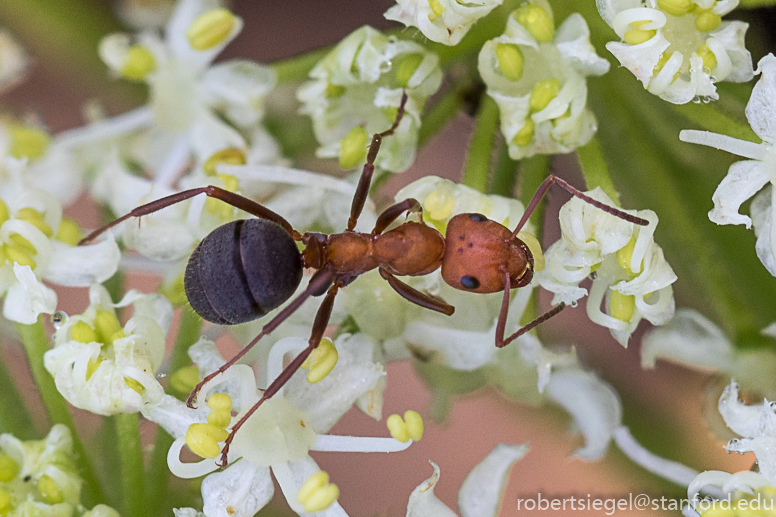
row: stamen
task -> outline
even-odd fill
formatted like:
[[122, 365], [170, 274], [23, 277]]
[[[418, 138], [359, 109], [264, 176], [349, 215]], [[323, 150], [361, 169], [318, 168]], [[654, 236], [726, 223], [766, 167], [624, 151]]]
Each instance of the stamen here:
[[424, 219], [429, 218], [430, 220], [441, 221], [447, 219], [451, 215], [455, 205], [456, 200], [454, 196], [455, 186], [446, 182], [442, 182], [423, 200], [423, 213]]
[[518, 46], [514, 44], [502, 43], [498, 43], [495, 51], [499, 70], [506, 79], [512, 81], [518, 81], [522, 77], [524, 68], [524, 56]]
[[338, 353], [331, 339], [327, 338], [323, 338], [317, 348], [315, 348], [307, 359], [302, 363], [301, 368], [310, 370], [307, 376], [307, 382], [313, 384], [321, 381], [329, 374], [336, 365], [338, 361]]
[[193, 365], [189, 365], [178, 370], [171, 375], [168, 385], [171, 391], [182, 396], [188, 395], [196, 386], [200, 382], [198, 366]]
[[428, 4], [430, 9], [431, 9], [432, 13], [428, 15], [429, 21], [433, 22], [441, 16], [444, 12], [444, 8], [438, 0], [428, 0]]
[[354, 126], [341, 142], [341, 153], [339, 159], [339, 163], [342, 168], [348, 170], [354, 168], [365, 160], [367, 155], [367, 146], [369, 141], [369, 137], [365, 128], [361, 126]]
[[329, 476], [325, 471], [320, 471], [308, 478], [300, 489], [297, 498], [298, 502], [302, 504], [306, 512], [311, 513], [322, 511], [328, 508], [338, 499], [339, 493], [339, 489], [336, 484], [329, 483]]
[[645, 30], [639, 27], [649, 22], [645, 21], [631, 22], [632, 29], [627, 31], [624, 35], [623, 40], [630, 45], [637, 45], [646, 42], [656, 35], [656, 30]]
[[154, 55], [147, 47], [140, 45], [130, 45], [127, 49], [125, 58], [120, 70], [122, 77], [134, 81], [142, 81], [150, 72], [154, 71], [156, 67], [156, 63]]
[[527, 245], [533, 256], [534, 262], [534, 272], [541, 272], [545, 267], [546, 262], [541, 245], [535, 236], [529, 233], [522, 231], [517, 233], [517, 238], [524, 242]]
[[212, 459], [216, 458], [221, 453], [221, 448], [218, 442], [224, 442], [230, 434], [224, 429], [216, 426], [212, 424], [199, 422], [189, 426], [185, 435], [185, 442], [193, 453], [203, 458]]
[[10, 456], [4, 453], [0, 453], [0, 482], [9, 482], [15, 478], [19, 474], [20, 468], [19, 464]]
[[193, 21], [187, 31], [186, 36], [191, 46], [195, 50], [204, 51], [212, 48], [218, 45], [228, 38], [234, 27], [237, 19], [228, 9], [222, 8], [217, 8], [209, 11], [201, 15]]
[[10, 512], [13, 508], [12, 499], [10, 494], [7, 490], [0, 489], [0, 514], [6, 514]]
[[531, 112], [537, 112], [543, 110], [558, 94], [562, 85], [559, 80], [555, 78], [551, 78], [536, 83], [531, 93], [529, 103]]
[[232, 165], [244, 165], [248, 162], [245, 154], [241, 149], [235, 148], [227, 148], [216, 152], [206, 160], [203, 166], [204, 172], [209, 176], [217, 176], [217, 166], [221, 164]]
[[676, 17], [682, 16], [688, 13], [696, 7], [691, 0], [657, 0], [657, 4], [660, 9]]
[[44, 502], [50, 505], [58, 504], [64, 502], [64, 495], [57, 485], [53, 478], [51, 478], [48, 474], [44, 474], [38, 479], [37, 488]]
[[710, 9], [697, 9], [693, 12], [697, 14], [695, 21], [695, 27], [702, 32], [709, 32], [718, 28], [721, 24], [721, 15], [715, 13]]
[[55, 239], [70, 245], [72, 246], [76, 246], [82, 237], [82, 233], [80, 227], [74, 219], [64, 217], [61, 221]]
[[424, 58], [424, 55], [420, 53], [412, 53], [401, 57], [401, 59], [396, 67], [396, 82], [399, 87], [404, 88], [409, 87], [410, 80], [417, 70]]
[[537, 42], [544, 43], [548, 43], [552, 41], [555, 29], [553, 21], [549, 13], [545, 10], [537, 5], [531, 4], [526, 2], [521, 5], [515, 13], [515, 18], [520, 25], [524, 26]]
[[525, 146], [529, 144], [533, 138], [535, 127], [535, 123], [532, 118], [528, 118], [524, 126], [517, 132], [512, 141], [516, 145], [521, 146]]
[[631, 295], [627, 295], [615, 290], [611, 290], [609, 297], [609, 312], [611, 316], [621, 321], [629, 322], [633, 316], [636, 308], [635, 301], [635, 296]]
[[[43, 213], [31, 208], [22, 208], [17, 213], [16, 218], [23, 220], [31, 224], [37, 228], [49, 238], [53, 235], [53, 230], [44, 220]], [[36, 248], [32, 247], [33, 251]]]
[[50, 136], [44, 131], [31, 126], [13, 124], [8, 129], [11, 140], [10, 154], [17, 158], [27, 157], [33, 159], [40, 157], [44, 154], [50, 142]]
[[406, 442], [410, 440], [418, 441], [422, 438], [424, 427], [422, 417], [415, 411], [409, 410], [404, 413], [404, 419], [397, 414], [390, 415], [386, 422], [388, 428], [393, 438], [401, 442]]

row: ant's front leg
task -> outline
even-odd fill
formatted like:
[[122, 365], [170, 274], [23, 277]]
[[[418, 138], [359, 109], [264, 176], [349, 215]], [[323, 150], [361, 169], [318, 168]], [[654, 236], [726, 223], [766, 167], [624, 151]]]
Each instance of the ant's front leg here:
[[273, 211], [250, 199], [213, 185], [209, 186], [186, 190], [153, 201], [135, 208], [131, 212], [92, 232], [80, 241], [79, 245], [88, 244], [105, 231], [132, 217], [142, 217], [201, 194], [221, 200], [235, 207], [259, 218], [269, 220], [280, 225], [296, 240], [300, 240], [301, 236], [283, 217]]
[[406, 105], [408, 98], [406, 92], [403, 92], [395, 120], [389, 129], [380, 133], [375, 134], [372, 139], [367, 156], [367, 161], [363, 169], [352, 203], [350, 216], [348, 222], [347, 231], [352, 231], [355, 227], [367, 199], [374, 169], [374, 164], [383, 138], [392, 135], [398, 126], [404, 114]]
[[422, 214], [422, 206], [416, 199], [408, 198], [387, 208], [381, 213], [376, 222], [376, 223], [371, 235], [379, 235], [392, 223], [405, 212]]
[[505, 270], [505, 286], [501, 309], [496, 328], [496, 335], [495, 337], [496, 347], [501, 348], [507, 345], [520, 336], [524, 334], [543, 322], [560, 313], [566, 306], [563, 302], [559, 304], [526, 325], [519, 329], [505, 340], [504, 336], [510, 301], [511, 281], [509, 272]]

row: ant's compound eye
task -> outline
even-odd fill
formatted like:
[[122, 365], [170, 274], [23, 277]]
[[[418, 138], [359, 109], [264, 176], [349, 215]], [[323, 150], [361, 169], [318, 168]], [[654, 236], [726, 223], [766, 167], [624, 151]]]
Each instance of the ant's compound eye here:
[[469, 215], [470, 220], [477, 222], [483, 222], [488, 220], [487, 217], [482, 214], [476, 213], [474, 213]]
[[461, 285], [467, 289], [477, 289], [480, 285], [480, 281], [475, 278], [469, 275], [463, 275], [460, 279]]

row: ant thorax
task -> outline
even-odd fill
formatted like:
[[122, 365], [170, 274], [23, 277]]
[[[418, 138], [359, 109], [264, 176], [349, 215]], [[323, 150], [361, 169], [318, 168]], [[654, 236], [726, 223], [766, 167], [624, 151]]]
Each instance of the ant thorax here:
[[505, 288], [505, 274], [509, 273], [512, 288], [526, 285], [533, 276], [533, 257], [527, 246], [519, 239], [512, 237], [512, 232], [504, 226], [480, 214], [458, 214], [449, 221], [446, 233], [446, 249], [442, 269], [442, 276], [445, 282], [456, 289], [478, 293], [489, 293], [501, 291]]

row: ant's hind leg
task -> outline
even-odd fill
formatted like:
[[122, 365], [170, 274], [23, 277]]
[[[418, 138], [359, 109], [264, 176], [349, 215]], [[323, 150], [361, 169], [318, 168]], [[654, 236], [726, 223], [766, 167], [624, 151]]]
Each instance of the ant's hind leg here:
[[79, 245], [88, 244], [105, 231], [132, 217], [139, 217], [150, 214], [203, 193], [210, 197], [222, 200], [232, 206], [249, 213], [259, 218], [269, 220], [280, 225], [296, 240], [300, 240], [301, 236], [282, 216], [252, 200], [216, 186], [208, 186], [183, 191], [153, 201], [135, 208], [131, 212], [92, 232], [78, 243]]
[[387, 270], [380, 268], [379, 272], [382, 278], [386, 280], [393, 289], [400, 295], [407, 300], [417, 305], [449, 316], [454, 313], [455, 308], [440, 298], [418, 291], [395, 277]]
[[372, 177], [374, 170], [374, 164], [383, 138], [392, 135], [398, 126], [404, 114], [406, 105], [408, 98], [406, 92], [403, 92], [402, 96], [395, 120], [389, 129], [380, 133], [375, 134], [372, 139], [367, 156], [367, 161], [363, 169], [352, 203], [350, 216], [348, 222], [347, 230], [352, 231], [355, 227], [358, 219], [363, 209], [368, 195]]
[[276, 394], [290, 379], [318, 346], [328, 325], [333, 307], [334, 301], [340, 287], [340, 283], [335, 281], [334, 285], [330, 288], [319, 308], [314, 321], [310, 338], [307, 347], [294, 358], [282, 371], [278, 377], [271, 382], [260, 398], [232, 427], [221, 451], [221, 467], [226, 466], [229, 448], [235, 434], [239, 429], [262, 404]]
[[511, 280], [508, 272], [505, 272], [505, 282], [504, 295], [502, 301], [502, 305], [497, 324], [495, 342], [496, 340], [496, 347], [501, 348], [507, 345], [520, 336], [547, 320], [561, 312], [567, 306], [563, 303], [559, 304], [518, 330], [506, 339], [504, 338], [506, 323], [510, 302]]

